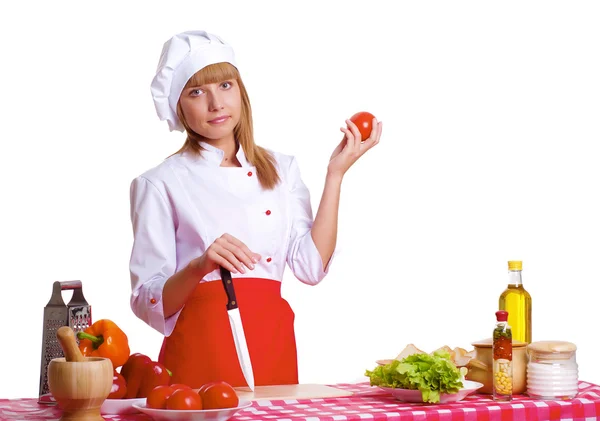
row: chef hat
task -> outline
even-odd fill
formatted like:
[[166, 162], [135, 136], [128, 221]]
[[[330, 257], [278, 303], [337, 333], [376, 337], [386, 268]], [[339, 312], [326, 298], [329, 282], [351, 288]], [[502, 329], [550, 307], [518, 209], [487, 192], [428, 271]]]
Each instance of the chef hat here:
[[218, 36], [202, 31], [187, 31], [174, 36], [164, 44], [156, 74], [151, 83], [151, 91], [157, 113], [161, 121], [167, 120], [170, 131], [177, 130], [184, 132], [184, 128], [177, 115], [177, 106], [182, 90], [189, 79], [199, 70], [211, 64], [222, 62], [226, 62], [236, 66], [233, 49]]

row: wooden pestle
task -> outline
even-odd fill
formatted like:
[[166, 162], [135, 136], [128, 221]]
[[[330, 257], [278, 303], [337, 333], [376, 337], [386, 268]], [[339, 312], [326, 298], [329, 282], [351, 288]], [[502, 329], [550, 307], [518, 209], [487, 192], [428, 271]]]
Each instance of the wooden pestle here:
[[70, 327], [66, 326], [61, 326], [57, 331], [57, 337], [64, 354], [65, 358], [67, 362], [84, 362], [85, 358], [80, 351], [77, 343], [75, 337], [74, 331]]

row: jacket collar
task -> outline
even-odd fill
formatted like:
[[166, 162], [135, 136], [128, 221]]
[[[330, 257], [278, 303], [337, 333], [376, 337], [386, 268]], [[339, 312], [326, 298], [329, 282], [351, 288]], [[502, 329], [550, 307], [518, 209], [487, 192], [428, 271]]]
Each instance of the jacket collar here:
[[[211, 165], [220, 166], [224, 158], [224, 151], [206, 142], [202, 141], [198, 143], [203, 149], [201, 156], [203, 160]], [[243, 168], [250, 166], [242, 147], [238, 143], [238, 150], [236, 154], [236, 157], [240, 163]]]

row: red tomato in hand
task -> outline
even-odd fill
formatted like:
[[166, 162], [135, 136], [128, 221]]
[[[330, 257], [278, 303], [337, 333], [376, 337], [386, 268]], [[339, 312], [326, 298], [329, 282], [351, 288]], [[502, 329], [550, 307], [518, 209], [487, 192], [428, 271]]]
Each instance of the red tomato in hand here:
[[361, 135], [361, 141], [364, 141], [369, 138], [372, 130], [372, 122], [374, 117], [371, 113], [367, 112], [359, 112], [354, 114], [350, 119], [357, 127]]
[[159, 409], [166, 409], [166, 403], [169, 397], [173, 394], [174, 390], [171, 386], [167, 385], [158, 385], [148, 393], [146, 406], [150, 408]]
[[167, 400], [166, 405], [166, 409], [173, 410], [199, 410], [203, 409], [203, 402], [201, 398], [194, 390], [190, 389], [181, 389], [175, 391]]
[[207, 385], [205, 389], [198, 392], [202, 399], [203, 409], [219, 409], [237, 407], [239, 402], [239, 399], [234, 389], [226, 382], [221, 381], [219, 382], [214, 382]]

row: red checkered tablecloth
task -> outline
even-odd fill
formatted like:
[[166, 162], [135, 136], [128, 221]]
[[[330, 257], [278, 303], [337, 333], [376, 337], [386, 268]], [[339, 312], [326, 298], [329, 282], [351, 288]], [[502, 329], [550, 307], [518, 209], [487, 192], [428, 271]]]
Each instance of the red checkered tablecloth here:
[[[391, 420], [412, 421], [421, 420], [444, 421], [462, 421], [481, 420], [490, 421], [527, 420], [538, 421], [553, 420], [594, 421], [600, 419], [600, 386], [582, 381], [579, 385], [579, 392], [576, 398], [569, 400], [534, 400], [524, 396], [515, 396], [512, 402], [494, 402], [489, 395], [474, 394], [459, 402], [441, 405], [402, 403], [386, 393], [365, 383], [353, 384], [339, 384], [331, 386], [356, 392], [353, 396], [340, 398], [289, 400], [266, 400], [254, 402], [253, 406], [237, 413], [230, 421], [322, 421]], [[0, 399], [0, 420], [58, 420], [62, 412], [55, 406], [38, 405], [37, 399]], [[105, 420], [122, 421], [147, 421], [151, 419], [142, 414], [123, 416], [104, 416]]]

